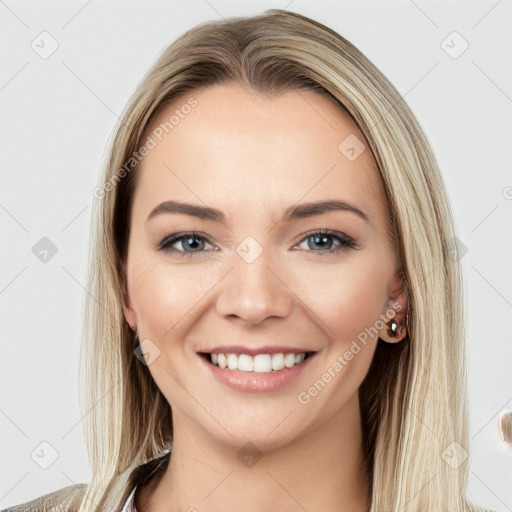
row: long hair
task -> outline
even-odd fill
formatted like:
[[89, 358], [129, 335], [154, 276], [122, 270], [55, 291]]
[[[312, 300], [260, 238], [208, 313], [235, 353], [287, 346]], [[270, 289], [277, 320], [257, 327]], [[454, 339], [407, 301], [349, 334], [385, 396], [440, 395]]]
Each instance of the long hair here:
[[170, 406], [154, 382], [147, 367], [133, 355], [138, 343], [126, 322], [122, 308], [126, 295], [125, 269], [133, 193], [136, 188], [147, 127], [164, 106], [181, 98], [183, 104], [193, 105], [194, 90], [214, 84], [237, 83], [266, 96], [288, 90], [313, 91], [325, 95], [348, 112], [360, 130], [375, 159], [383, 183], [389, 210], [389, 231], [408, 296], [407, 339], [395, 346], [379, 342], [369, 372], [359, 390], [365, 454], [368, 462], [372, 512], [412, 512], [471, 511], [484, 510], [466, 500], [469, 443], [467, 410], [463, 282], [456, 254], [455, 230], [448, 199], [435, 157], [417, 120], [397, 90], [360, 50], [333, 30], [304, 16], [275, 8], [257, 16], [206, 22], [190, 30], [162, 52], [133, 95], [112, 138], [100, 185], [96, 188], [91, 234], [80, 375], [84, 391], [83, 409], [87, 447], [93, 474], [81, 503], [80, 512], [118, 509], [125, 498], [132, 474], [139, 465], [170, 452], [172, 445], [172, 415]]

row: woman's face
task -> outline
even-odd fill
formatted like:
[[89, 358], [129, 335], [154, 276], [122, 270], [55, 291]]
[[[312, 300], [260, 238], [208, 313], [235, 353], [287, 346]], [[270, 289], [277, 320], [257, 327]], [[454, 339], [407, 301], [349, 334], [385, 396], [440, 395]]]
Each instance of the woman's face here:
[[[218, 441], [238, 446], [254, 439], [259, 447], [284, 445], [341, 416], [344, 408], [357, 406], [357, 391], [368, 370], [380, 332], [395, 312], [406, 310], [402, 284], [396, 276], [394, 255], [386, 230], [387, 209], [382, 186], [371, 151], [363, 146], [363, 137], [349, 116], [327, 98], [312, 92], [290, 91], [266, 98], [230, 83], [194, 91], [166, 108], [154, 119], [143, 140], [151, 136], [133, 202], [127, 266], [128, 300], [124, 312], [129, 323], [136, 325], [151, 374], [172, 408], [175, 431], [191, 428]], [[304, 361], [289, 355], [313, 352]], [[217, 366], [212, 365], [210, 353], [217, 353]], [[320, 205], [329, 200], [331, 208]]]

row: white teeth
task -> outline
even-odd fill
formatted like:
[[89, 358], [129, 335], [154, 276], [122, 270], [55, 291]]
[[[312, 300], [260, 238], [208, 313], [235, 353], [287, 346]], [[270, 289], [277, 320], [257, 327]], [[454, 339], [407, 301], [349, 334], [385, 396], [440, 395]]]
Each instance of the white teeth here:
[[284, 354], [282, 353], [277, 353], [272, 355], [272, 370], [276, 370], [274, 371], [280, 370], [284, 368]]
[[227, 367], [226, 355], [225, 357], [225, 355], [221, 353], [222, 354], [218, 354], [218, 366], [223, 369]]
[[237, 369], [238, 365], [238, 357], [236, 354], [230, 353], [231, 354], [227, 354], [227, 365], [229, 369], [234, 370], [232, 369]]
[[[237, 368], [242, 371], [252, 372], [253, 370], [254, 365], [253, 358], [250, 356], [246, 354], [240, 354], [238, 357], [238, 363]], [[235, 354], [230, 354], [233, 355]]]
[[253, 358], [254, 362], [254, 372], [272, 372], [271, 354], [258, 354]]
[[258, 354], [254, 356], [247, 354], [222, 353], [216, 354], [209, 354], [210, 360], [213, 364], [218, 366], [223, 369], [236, 370], [247, 372], [264, 373], [281, 370], [285, 368], [290, 368], [304, 361], [306, 353], [290, 353]]
[[291, 353], [289, 353], [285, 355], [284, 359], [284, 363], [285, 367], [290, 368], [294, 366], [295, 362], [295, 354]]

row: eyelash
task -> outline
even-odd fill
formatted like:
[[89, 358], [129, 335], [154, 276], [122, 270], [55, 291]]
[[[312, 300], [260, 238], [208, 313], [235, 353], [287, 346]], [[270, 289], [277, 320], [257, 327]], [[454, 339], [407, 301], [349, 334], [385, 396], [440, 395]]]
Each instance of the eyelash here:
[[[181, 251], [171, 247], [172, 245], [177, 242], [187, 238], [194, 238], [199, 240], [203, 240], [213, 245], [207, 238], [194, 231], [191, 232], [179, 233], [169, 236], [162, 240], [158, 246], [158, 250], [162, 250], [169, 253], [178, 253], [180, 257], [197, 257], [202, 257], [206, 251], [191, 252]], [[355, 249], [357, 248], [356, 244], [350, 237], [338, 232], [323, 229], [311, 232], [303, 237], [298, 243], [298, 245], [309, 238], [315, 235], [325, 236], [329, 236], [336, 239], [340, 242], [340, 246], [324, 251], [310, 251], [319, 254], [336, 255], [348, 248]]]

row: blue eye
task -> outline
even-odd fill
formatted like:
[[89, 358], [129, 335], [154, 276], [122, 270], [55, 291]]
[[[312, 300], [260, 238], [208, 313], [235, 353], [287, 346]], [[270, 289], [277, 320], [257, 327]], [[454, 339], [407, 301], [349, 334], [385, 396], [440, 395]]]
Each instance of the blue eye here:
[[[160, 243], [158, 248], [167, 252], [179, 253], [180, 256], [188, 256], [197, 253], [201, 253], [201, 250], [207, 242], [206, 238], [199, 235], [195, 232], [191, 232], [189, 233], [175, 234], [166, 238]], [[172, 246], [179, 242], [180, 244], [181, 242], [182, 250], [176, 249]], [[189, 252], [188, 248], [192, 248]]]
[[[331, 230], [319, 230], [308, 235], [301, 241], [313, 242], [307, 244], [309, 249], [310, 248], [315, 245], [320, 247], [320, 251], [315, 251], [314, 248], [312, 252], [332, 254], [337, 254], [347, 248], [356, 248], [355, 242], [349, 237], [343, 234], [330, 231]], [[337, 240], [338, 245], [333, 245], [332, 240]]]
[[[205, 245], [210, 244], [215, 250], [219, 250], [209, 242], [207, 238], [195, 232], [172, 234], [160, 242], [157, 249], [170, 253], [177, 253], [181, 257], [191, 257], [195, 255], [202, 257], [205, 255]], [[353, 249], [357, 248], [355, 242], [349, 237], [341, 233], [335, 232], [328, 230], [320, 230], [311, 233], [301, 239], [300, 243], [311, 241], [306, 249], [318, 254], [328, 254], [332, 255], [337, 254], [347, 249]], [[181, 249], [172, 246], [177, 244], [181, 244]], [[320, 247], [320, 250], [315, 250], [314, 246]], [[336, 246], [332, 240], [337, 240]]]

